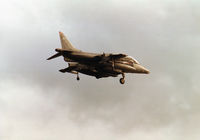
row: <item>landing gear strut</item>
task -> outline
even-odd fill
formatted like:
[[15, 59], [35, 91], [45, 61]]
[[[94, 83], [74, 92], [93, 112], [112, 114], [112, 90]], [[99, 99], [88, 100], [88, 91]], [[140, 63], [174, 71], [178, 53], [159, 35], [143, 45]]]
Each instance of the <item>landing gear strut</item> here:
[[112, 70], [114, 70], [115, 65], [115, 61], [112, 57]]
[[126, 74], [122, 73], [122, 78], [120, 78], [120, 83], [123, 84], [125, 83], [125, 75]]
[[77, 75], [77, 79], [79, 82], [80, 78], [78, 72]]

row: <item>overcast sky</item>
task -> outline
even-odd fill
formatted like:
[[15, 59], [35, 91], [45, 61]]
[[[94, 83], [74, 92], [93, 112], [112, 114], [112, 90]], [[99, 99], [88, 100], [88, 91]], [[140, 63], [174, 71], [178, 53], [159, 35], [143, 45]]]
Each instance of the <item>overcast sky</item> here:
[[[129, 0], [125, 1], [119, 0], [42, 0], [7, 0], [0, 3], [0, 108], [0, 139], [5, 140], [56, 140], [60, 139], [81, 140], [151, 140], [200, 140], [200, 54], [200, 2], [196, 0]], [[81, 81], [76, 81], [76, 75], [61, 73], [57, 70], [68, 67], [61, 57], [50, 61], [45, 59], [54, 54], [54, 49], [60, 47], [58, 32], [63, 31], [73, 45], [79, 49], [92, 52], [102, 52], [125, 53], [134, 57], [144, 66], [152, 72], [148, 75], [126, 74], [126, 85], [120, 85], [119, 78], [109, 78], [96, 80], [96, 78], [80, 74]]]

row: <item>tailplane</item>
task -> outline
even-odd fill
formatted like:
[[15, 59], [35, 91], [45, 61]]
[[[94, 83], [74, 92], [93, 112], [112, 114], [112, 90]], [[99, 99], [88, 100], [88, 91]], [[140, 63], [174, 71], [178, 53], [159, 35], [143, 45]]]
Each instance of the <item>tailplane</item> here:
[[58, 57], [61, 56], [61, 53], [59, 52], [54, 55], [48, 58], [47, 60], [50, 60]]

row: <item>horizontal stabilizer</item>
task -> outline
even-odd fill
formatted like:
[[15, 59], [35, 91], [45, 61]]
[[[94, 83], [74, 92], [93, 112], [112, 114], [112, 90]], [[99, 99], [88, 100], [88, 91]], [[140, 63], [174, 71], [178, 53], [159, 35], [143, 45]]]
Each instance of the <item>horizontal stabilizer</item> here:
[[55, 58], [61, 56], [61, 53], [59, 52], [54, 55], [48, 58], [47, 60], [50, 60]]

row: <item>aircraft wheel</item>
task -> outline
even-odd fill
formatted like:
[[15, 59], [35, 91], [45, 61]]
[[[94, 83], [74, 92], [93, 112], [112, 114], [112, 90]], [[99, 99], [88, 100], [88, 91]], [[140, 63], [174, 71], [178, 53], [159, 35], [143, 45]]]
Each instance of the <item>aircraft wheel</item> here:
[[125, 79], [124, 78], [120, 78], [120, 83], [123, 84], [125, 83]]
[[79, 73], [77, 73], [77, 81], [79, 81], [80, 80]]

